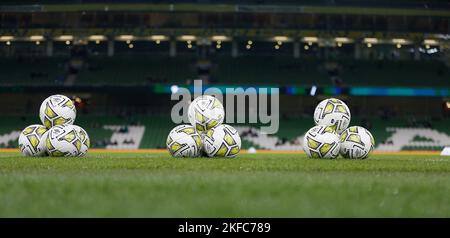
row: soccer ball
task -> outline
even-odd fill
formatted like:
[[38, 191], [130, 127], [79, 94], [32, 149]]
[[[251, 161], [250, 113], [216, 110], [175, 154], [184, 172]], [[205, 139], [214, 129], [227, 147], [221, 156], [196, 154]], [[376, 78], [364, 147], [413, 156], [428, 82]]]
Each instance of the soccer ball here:
[[194, 127], [190, 125], [179, 125], [172, 129], [167, 138], [166, 143], [167, 148], [170, 154], [174, 157], [197, 157], [201, 155], [202, 141], [200, 135], [196, 132]]
[[76, 128], [75, 129], [79, 135], [82, 143], [80, 150], [80, 152], [79, 156], [83, 156], [86, 155], [87, 152], [90, 147], [90, 139], [87, 133], [82, 127], [76, 125], [72, 125]]
[[46, 148], [49, 155], [54, 156], [79, 156], [82, 145], [82, 141], [76, 129], [73, 125], [58, 125], [53, 127], [48, 131], [48, 135], [46, 139]]
[[221, 124], [224, 119], [224, 109], [222, 104], [219, 100], [214, 97], [208, 95], [204, 95], [196, 98], [194, 100], [189, 106], [188, 111], [188, 115], [189, 121], [196, 129], [200, 133], [202, 133]]
[[45, 145], [45, 141], [47, 136], [47, 128], [41, 125], [34, 124], [36, 125], [31, 125], [25, 128], [20, 134], [18, 142], [21, 151], [23, 155], [28, 156], [41, 156], [45, 155], [46, 149]]
[[342, 133], [349, 125], [351, 118], [351, 114], [349, 109], [345, 103], [338, 99], [330, 98], [331, 99], [326, 99], [320, 102], [315, 109], [314, 114], [314, 120], [317, 126], [318, 125], [331, 126], [335, 129], [338, 134]]
[[334, 128], [330, 126], [315, 126], [308, 130], [304, 137], [303, 142], [303, 148], [308, 157], [313, 158], [327, 158], [332, 159], [336, 158], [339, 154], [340, 145], [338, 136], [335, 132]]
[[216, 156], [221, 157], [235, 157], [239, 153], [241, 146], [241, 140], [239, 135], [236, 129], [231, 126], [224, 124], [218, 126], [207, 131], [203, 138], [204, 148], [205, 153], [210, 157]]
[[366, 129], [362, 127], [358, 126], [352, 126], [345, 130], [340, 136], [340, 140], [341, 144], [340, 151], [341, 155], [345, 158], [356, 159], [364, 159], [368, 157], [370, 153], [373, 149], [375, 144], [374, 138], [370, 132]]
[[43, 101], [40, 107], [40, 113], [39, 115], [42, 123], [49, 129], [54, 126], [57, 125], [73, 124], [75, 120], [76, 116], [76, 109], [74, 104], [72, 100], [65, 96], [61, 95], [52, 95]]

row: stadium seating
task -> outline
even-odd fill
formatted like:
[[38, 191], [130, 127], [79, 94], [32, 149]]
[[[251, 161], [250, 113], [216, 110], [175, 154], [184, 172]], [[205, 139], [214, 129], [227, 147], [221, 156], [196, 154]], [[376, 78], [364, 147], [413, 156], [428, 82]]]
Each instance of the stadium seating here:
[[[253, 85], [319, 85], [328, 86], [332, 84], [324, 61], [315, 59], [295, 59], [291, 57], [253, 57], [249, 56], [234, 58], [222, 56], [211, 59], [212, 65], [209, 82], [218, 84]], [[172, 83], [183, 84], [189, 79], [198, 78], [195, 58], [179, 56], [175, 58], [164, 57], [132, 56], [110, 58], [106, 57], [90, 57], [84, 61], [74, 80], [74, 85], [140, 85], [158, 83]], [[443, 63], [436, 61], [370, 61], [336, 60], [330, 62], [336, 65], [343, 85], [354, 86], [376, 86], [449, 87], [449, 70]], [[0, 85], [46, 85], [63, 84], [68, 74], [67, 59], [59, 57], [26, 59], [18, 58], [0, 58]]]
[[145, 126], [127, 126], [123, 127], [118, 125], [106, 125], [102, 128], [113, 131], [110, 141], [117, 141], [117, 144], [107, 145], [106, 148], [109, 149], [138, 149], [144, 134], [145, 130]]
[[[91, 139], [94, 146], [100, 148], [104, 147], [113, 148], [118, 148], [120, 147], [114, 145], [116, 141], [118, 145], [124, 145], [123, 141], [133, 139], [134, 145], [138, 145], [141, 148], [165, 148], [165, 141], [168, 134], [175, 125], [171, 121], [168, 116], [137, 116], [130, 118], [119, 117], [117, 116], [113, 117], [101, 116], [81, 115], [77, 121], [79, 125], [86, 129], [89, 134], [93, 134], [95, 130], [96, 137]], [[143, 135], [134, 135], [130, 137], [126, 136], [126, 133], [114, 133], [119, 129], [126, 126], [130, 132], [143, 133]], [[139, 127], [135, 132], [132, 128], [136, 126], [145, 126], [145, 128]], [[133, 145], [129, 144], [121, 148], [130, 147]], [[141, 137], [140, 142], [137, 138]]]
[[[233, 82], [237, 84], [247, 83], [250, 84], [265, 84], [265, 82], [273, 82], [279, 85], [330, 85], [331, 81], [328, 75], [323, 61], [307, 59], [294, 59], [287, 57], [280, 58], [274, 57], [242, 57], [236, 59], [226, 58], [218, 59], [216, 63], [218, 68], [212, 74], [213, 79], [216, 78], [218, 82], [223, 81]], [[329, 62], [335, 62], [342, 72], [340, 75], [344, 85], [393, 86], [397, 85], [418, 86], [449, 86], [448, 78], [449, 72], [445, 65], [441, 63], [432, 61], [428, 62], [404, 61], [371, 61], [338, 60]]]
[[192, 59], [184, 57], [171, 58], [157, 57], [134, 57], [104, 58], [99, 58], [91, 57], [86, 62], [86, 66], [80, 73], [77, 79], [77, 84], [98, 84], [119, 85], [163, 83], [184, 83], [188, 79], [192, 79], [196, 77], [195, 72], [191, 67]]
[[[168, 115], [152, 116], [145, 116], [141, 115], [128, 118], [113, 116], [79, 115], [75, 123], [86, 129], [91, 139], [92, 147], [97, 148], [122, 149], [139, 148], [165, 148], [165, 141], [168, 134], [175, 124], [170, 121]], [[376, 149], [394, 151], [403, 150], [440, 150], [444, 147], [450, 145], [450, 129], [444, 120], [433, 121], [431, 129], [420, 126], [412, 127], [401, 118], [393, 118], [389, 119], [372, 119], [368, 128], [372, 133], [376, 141]], [[289, 150], [301, 150], [302, 136], [314, 123], [310, 118], [281, 119], [279, 131], [274, 135], [265, 135], [259, 131], [259, 125], [234, 124], [242, 136], [242, 148], [246, 149], [252, 146], [258, 149]], [[39, 123], [39, 119], [33, 116], [3, 116], [0, 121], [4, 126], [0, 127], [0, 147], [16, 147], [18, 134], [23, 128], [17, 128], [18, 123], [24, 127], [31, 124]], [[352, 118], [353, 124], [361, 124], [361, 118]]]
[[58, 57], [52, 58], [23, 58], [19, 57], [17, 58], [0, 58], [0, 85], [12, 85], [16, 86], [23, 85], [31, 85], [35, 86], [52, 84], [56, 84], [58, 80], [64, 80], [64, 60]]
[[436, 149], [441, 149], [445, 147], [450, 145], [450, 137], [447, 133], [440, 132], [434, 129], [426, 128], [392, 128], [386, 128], [386, 130], [391, 132], [394, 134], [388, 138], [386, 142], [376, 147], [380, 150], [387, 151], [397, 151], [401, 150], [406, 149], [412, 150], [421, 148]]

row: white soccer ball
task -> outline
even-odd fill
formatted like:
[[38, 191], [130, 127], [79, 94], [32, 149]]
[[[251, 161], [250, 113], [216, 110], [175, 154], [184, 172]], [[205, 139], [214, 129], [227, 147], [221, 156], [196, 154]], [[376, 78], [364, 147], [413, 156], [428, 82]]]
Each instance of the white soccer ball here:
[[35, 124], [27, 127], [21, 132], [18, 141], [19, 147], [23, 155], [28, 156], [42, 156], [46, 154], [46, 148], [45, 143], [47, 135], [47, 128], [44, 126]]
[[207, 131], [203, 138], [203, 142], [204, 144], [203, 148], [206, 154], [210, 157], [218, 156], [219, 157], [235, 157], [239, 152], [241, 148], [241, 139], [236, 129], [229, 125], [222, 124]]
[[303, 148], [308, 157], [313, 158], [327, 158], [332, 159], [336, 158], [339, 154], [340, 147], [339, 138], [335, 131], [333, 127], [329, 126], [315, 126], [308, 130], [304, 137], [303, 144]]
[[201, 137], [196, 131], [194, 127], [190, 125], [179, 125], [172, 129], [169, 134], [166, 141], [166, 145], [169, 152], [173, 157], [197, 157], [201, 155], [202, 143]]
[[375, 142], [374, 138], [370, 132], [366, 129], [362, 127], [358, 126], [352, 126], [345, 130], [340, 136], [341, 147], [340, 148], [340, 153], [344, 158], [357, 159], [366, 159], [375, 146]]
[[79, 156], [82, 145], [82, 141], [76, 129], [73, 125], [57, 125], [48, 130], [48, 135], [46, 139], [46, 145], [47, 153], [51, 156]]
[[81, 127], [76, 125], [72, 125], [76, 128], [75, 129], [79, 135], [82, 143], [80, 150], [80, 152], [79, 156], [83, 156], [87, 154], [87, 152], [90, 147], [90, 139], [87, 132]]
[[189, 121], [196, 129], [200, 134], [219, 125], [223, 123], [224, 117], [224, 109], [222, 104], [219, 100], [214, 97], [208, 95], [204, 95], [198, 97], [194, 99], [189, 106], [188, 111], [188, 115]]
[[52, 95], [43, 101], [41, 105], [39, 114], [41, 122], [49, 129], [54, 126], [58, 125], [73, 124], [75, 120], [76, 116], [76, 109], [73, 101], [69, 98], [63, 95]]
[[317, 125], [332, 126], [336, 131], [339, 135], [343, 131], [349, 126], [351, 118], [351, 114], [349, 109], [347, 105], [342, 101], [338, 99], [334, 98], [329, 98], [331, 99], [326, 99], [320, 102], [315, 109], [314, 114], [314, 120]]

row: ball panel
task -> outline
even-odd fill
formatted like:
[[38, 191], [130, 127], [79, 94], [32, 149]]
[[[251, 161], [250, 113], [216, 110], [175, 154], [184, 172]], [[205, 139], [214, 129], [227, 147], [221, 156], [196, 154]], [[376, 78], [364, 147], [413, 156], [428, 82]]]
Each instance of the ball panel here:
[[192, 135], [192, 137], [194, 140], [198, 148], [201, 148], [202, 146], [202, 141], [200, 136], [198, 135]]
[[240, 151], [240, 146], [234, 146], [234, 148], [233, 146], [229, 152], [229, 156], [233, 156], [233, 157], [237, 155]]
[[218, 150], [217, 151], [214, 155], [217, 156], [221, 157], [225, 157], [228, 151], [228, 149], [226, 145], [224, 144], [226, 143], [222, 143]]
[[318, 152], [311, 150], [310, 151], [311, 158], [321, 158], [321, 156]]
[[319, 150], [321, 155], [322, 156], [326, 156], [326, 154], [338, 143], [334, 142], [332, 143], [325, 143], [321, 146]]
[[51, 151], [55, 150], [54, 146], [53, 146], [49, 137], [46, 139], [46, 148], [50, 151]]
[[308, 136], [307, 137], [307, 144], [309, 148], [313, 149], [317, 149], [320, 145], [321, 143], [315, 140]]

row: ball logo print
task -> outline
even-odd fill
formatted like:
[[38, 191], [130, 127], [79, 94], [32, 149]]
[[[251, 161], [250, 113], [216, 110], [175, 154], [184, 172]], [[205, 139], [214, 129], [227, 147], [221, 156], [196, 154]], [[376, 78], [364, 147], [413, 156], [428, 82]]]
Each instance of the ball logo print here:
[[45, 145], [45, 141], [47, 136], [47, 129], [45, 126], [34, 124], [36, 125], [31, 125], [27, 127], [20, 133], [19, 138], [19, 148], [24, 155], [29, 156], [41, 156], [45, 155], [46, 149]]
[[351, 117], [350, 111], [347, 105], [343, 101], [333, 98], [329, 98], [331, 99], [326, 99], [320, 102], [317, 106], [314, 112], [314, 120], [317, 125], [321, 125], [332, 126], [336, 131], [339, 135], [343, 131], [348, 127], [350, 123]]
[[72, 100], [67, 97], [63, 95], [53, 95], [44, 100], [40, 108], [40, 117], [41, 121], [49, 130], [52, 126], [68, 124], [73, 124], [75, 120], [76, 116], [76, 109], [74, 104]]
[[201, 151], [203, 143], [202, 142], [201, 137], [197, 132], [193, 126], [189, 125], [179, 125], [172, 129], [167, 138], [166, 142], [166, 146], [170, 154], [174, 157], [197, 157], [201, 155]]

